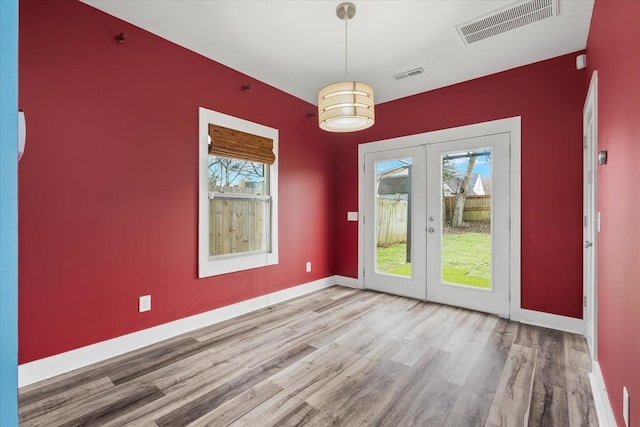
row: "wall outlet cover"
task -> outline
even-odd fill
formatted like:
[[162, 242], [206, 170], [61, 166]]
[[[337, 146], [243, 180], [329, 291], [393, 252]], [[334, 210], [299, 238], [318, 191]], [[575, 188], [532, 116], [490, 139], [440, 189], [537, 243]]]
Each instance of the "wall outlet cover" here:
[[139, 312], [143, 312], [150, 311], [151, 309], [151, 295], [145, 295], [147, 296], [143, 296], [139, 297]]
[[306, 272], [311, 272], [311, 262], [309, 261], [310, 262], [306, 262]]

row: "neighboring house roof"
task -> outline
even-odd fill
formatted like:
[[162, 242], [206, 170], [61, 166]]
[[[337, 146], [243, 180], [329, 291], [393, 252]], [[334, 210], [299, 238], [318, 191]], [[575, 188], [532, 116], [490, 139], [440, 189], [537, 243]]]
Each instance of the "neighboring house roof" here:
[[[402, 165], [379, 174], [377, 178], [377, 194], [381, 196], [390, 195], [407, 194], [409, 187], [408, 179], [409, 165]], [[483, 195], [487, 194], [483, 184], [482, 178], [477, 172], [471, 175], [469, 182], [469, 187], [467, 190], [467, 195]], [[455, 194], [461, 182], [464, 178], [464, 175], [460, 174], [452, 177], [446, 182], [442, 183], [445, 194]]]
[[[467, 195], [482, 195], [486, 194], [480, 175], [477, 173], [475, 173], [470, 176], [469, 183], [469, 187], [467, 190]], [[451, 177], [447, 182], [443, 183], [443, 189], [446, 193], [455, 194], [461, 183], [464, 178], [464, 175], [456, 175]]]
[[407, 194], [409, 189], [408, 174], [410, 165], [402, 165], [379, 174], [377, 178], [378, 183], [377, 194], [380, 195], [386, 195]]

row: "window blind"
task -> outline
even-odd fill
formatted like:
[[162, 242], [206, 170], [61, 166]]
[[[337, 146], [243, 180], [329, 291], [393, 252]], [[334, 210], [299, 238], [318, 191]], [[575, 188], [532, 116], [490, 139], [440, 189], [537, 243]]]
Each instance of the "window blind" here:
[[275, 161], [275, 155], [273, 152], [273, 140], [268, 138], [216, 125], [209, 124], [209, 135], [211, 139], [211, 144], [209, 147], [209, 155], [213, 155], [223, 157], [262, 163], [272, 165]]

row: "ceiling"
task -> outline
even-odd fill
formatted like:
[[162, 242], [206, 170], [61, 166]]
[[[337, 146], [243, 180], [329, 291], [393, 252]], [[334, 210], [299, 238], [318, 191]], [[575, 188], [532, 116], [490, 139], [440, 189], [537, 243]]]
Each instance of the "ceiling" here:
[[[594, 0], [559, 0], [559, 14], [467, 45], [462, 40], [455, 26], [516, 3], [512, 1], [490, 0], [443, 0], [405, 1], [351, 0], [358, 7], [355, 17], [348, 22], [348, 79], [361, 81], [374, 86], [376, 103], [381, 103], [453, 84], [584, 49], [588, 33]], [[345, 80], [345, 23], [335, 15], [339, 0], [316, 0], [282, 1], [268, 0], [81, 0], [88, 4], [308, 102], [316, 104], [318, 90], [329, 84]], [[400, 80], [393, 79], [393, 75], [422, 67], [426, 73]]]

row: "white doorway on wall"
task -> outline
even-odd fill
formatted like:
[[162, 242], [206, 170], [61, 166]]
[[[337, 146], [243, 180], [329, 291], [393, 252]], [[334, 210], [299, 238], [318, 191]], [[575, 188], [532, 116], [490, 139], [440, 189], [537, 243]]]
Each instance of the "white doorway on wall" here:
[[583, 185], [583, 238], [584, 242], [583, 257], [583, 316], [585, 324], [585, 335], [592, 360], [597, 360], [597, 241], [600, 219], [597, 210], [597, 165], [596, 161], [597, 151], [597, 94], [598, 78], [597, 71], [593, 71], [591, 80], [583, 112], [583, 136], [584, 140]]

